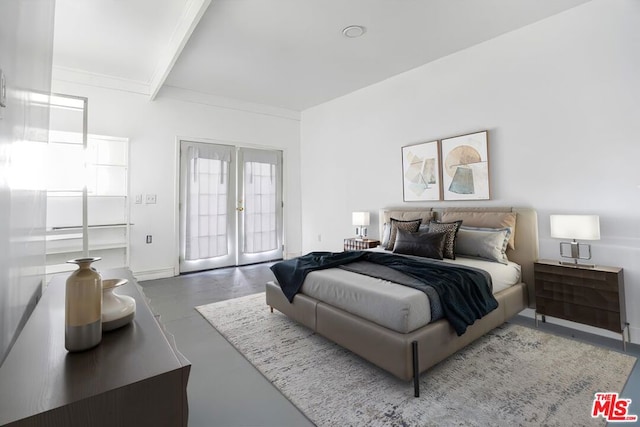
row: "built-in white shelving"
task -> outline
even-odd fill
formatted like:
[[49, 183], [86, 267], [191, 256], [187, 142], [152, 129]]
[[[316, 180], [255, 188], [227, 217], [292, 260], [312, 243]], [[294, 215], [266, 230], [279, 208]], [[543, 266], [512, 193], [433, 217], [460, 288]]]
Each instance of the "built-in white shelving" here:
[[65, 263], [71, 259], [86, 256], [97, 256], [103, 259], [95, 266], [99, 269], [129, 267], [129, 237], [130, 233], [128, 187], [128, 139], [106, 136], [83, 134], [86, 130], [86, 111], [79, 108], [74, 109], [74, 105], [86, 107], [86, 101], [73, 104], [73, 99], [83, 99], [70, 97], [71, 102], [60, 102], [64, 106], [58, 109], [52, 104], [51, 126], [48, 157], [49, 161], [47, 198], [47, 231], [46, 235], [47, 249], [47, 275], [74, 270], [76, 265]]

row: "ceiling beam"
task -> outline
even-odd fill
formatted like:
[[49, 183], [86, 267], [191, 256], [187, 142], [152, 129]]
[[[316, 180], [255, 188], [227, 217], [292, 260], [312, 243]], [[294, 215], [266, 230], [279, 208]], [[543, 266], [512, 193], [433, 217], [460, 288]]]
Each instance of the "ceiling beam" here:
[[212, 0], [188, 0], [181, 17], [167, 46], [159, 61], [150, 83], [150, 100], [153, 101], [156, 97], [190, 37], [210, 4]]

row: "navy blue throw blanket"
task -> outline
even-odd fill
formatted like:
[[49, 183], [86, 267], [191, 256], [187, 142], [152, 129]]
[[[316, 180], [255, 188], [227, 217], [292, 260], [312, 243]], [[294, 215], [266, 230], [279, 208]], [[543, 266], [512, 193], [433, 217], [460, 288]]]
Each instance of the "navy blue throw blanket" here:
[[[444, 315], [459, 336], [463, 334], [469, 326], [482, 317], [497, 308], [498, 304], [491, 292], [491, 278], [486, 272], [473, 268], [434, 261], [420, 260], [384, 253], [361, 251], [335, 253], [327, 252], [313, 252], [303, 256], [274, 264], [271, 268], [284, 294], [290, 302], [299, 291], [307, 274], [312, 271], [330, 268], [356, 261], [366, 261], [386, 266], [408, 275], [434, 288], [440, 297]], [[424, 291], [419, 285], [414, 288]]]

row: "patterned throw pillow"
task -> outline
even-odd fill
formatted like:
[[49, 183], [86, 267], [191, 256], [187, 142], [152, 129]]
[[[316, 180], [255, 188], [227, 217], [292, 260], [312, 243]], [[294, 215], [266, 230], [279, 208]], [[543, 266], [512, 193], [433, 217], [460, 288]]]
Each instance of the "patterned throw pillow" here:
[[410, 232], [417, 232], [419, 227], [421, 223], [421, 219], [411, 220], [405, 221], [396, 219], [391, 217], [391, 230], [389, 240], [385, 248], [385, 249], [389, 250], [393, 250], [395, 242], [398, 229]]
[[441, 222], [433, 220], [429, 222], [429, 233], [437, 233], [444, 232], [446, 233], [444, 250], [443, 254], [445, 258], [455, 259], [455, 243], [456, 235], [462, 223], [462, 220], [450, 222]]

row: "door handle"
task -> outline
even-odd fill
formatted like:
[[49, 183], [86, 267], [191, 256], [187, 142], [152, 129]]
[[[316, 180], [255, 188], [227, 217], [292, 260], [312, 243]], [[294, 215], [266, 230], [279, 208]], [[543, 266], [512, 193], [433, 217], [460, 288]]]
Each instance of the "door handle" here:
[[245, 209], [243, 207], [239, 207], [235, 209], [238, 211], [242, 211]]

